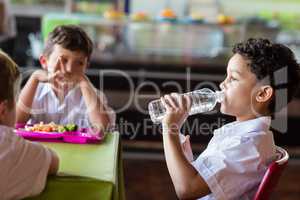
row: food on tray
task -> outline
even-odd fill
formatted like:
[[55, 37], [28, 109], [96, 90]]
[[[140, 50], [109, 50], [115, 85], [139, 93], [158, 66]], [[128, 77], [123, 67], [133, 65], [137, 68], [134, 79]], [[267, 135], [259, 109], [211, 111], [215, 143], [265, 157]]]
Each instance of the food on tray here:
[[67, 124], [65, 127], [66, 130], [69, 131], [76, 131], [78, 128], [79, 127], [75, 124]]
[[72, 131], [76, 131], [78, 128], [79, 127], [75, 124], [70, 124], [72, 123], [65, 125], [60, 125], [56, 124], [53, 122], [46, 124], [45, 124], [42, 122], [38, 123], [40, 124], [35, 124], [32, 126], [25, 126], [25, 130], [29, 131], [38, 132], [61, 132]]
[[54, 122], [46, 123], [41, 122], [33, 125], [29, 124], [25, 125], [17, 124], [15, 132], [20, 136], [26, 139], [35, 141], [58, 142], [63, 142], [80, 144], [93, 143], [98, 143], [104, 138], [104, 134], [98, 131], [95, 135], [92, 128], [79, 128], [75, 123], [70, 123], [65, 125], [55, 124]]

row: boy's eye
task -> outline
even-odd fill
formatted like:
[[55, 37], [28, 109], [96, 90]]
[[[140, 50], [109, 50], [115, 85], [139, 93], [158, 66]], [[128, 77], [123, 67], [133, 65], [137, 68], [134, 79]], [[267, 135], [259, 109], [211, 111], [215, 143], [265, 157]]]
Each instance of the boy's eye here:
[[231, 78], [228, 80], [232, 81], [236, 81], [237, 79], [233, 77], [229, 77]]
[[68, 62], [67, 61], [67, 59], [65, 58], [61, 58], [61, 61], [64, 63]]
[[82, 61], [75, 61], [75, 64], [81, 66], [85, 63]]

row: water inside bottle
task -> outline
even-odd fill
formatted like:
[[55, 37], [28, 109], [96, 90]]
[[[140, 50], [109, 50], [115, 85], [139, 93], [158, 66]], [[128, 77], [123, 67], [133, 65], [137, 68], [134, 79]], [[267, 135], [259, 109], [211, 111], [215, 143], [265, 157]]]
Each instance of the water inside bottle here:
[[189, 115], [193, 115], [193, 114], [206, 112], [211, 111], [214, 107], [216, 103], [216, 98], [214, 94], [215, 93], [209, 93], [205, 94], [203, 93], [197, 94], [197, 93], [192, 95], [192, 104], [191, 109], [189, 113]]
[[166, 112], [166, 108], [165, 108], [160, 100], [156, 100], [149, 104], [149, 112], [151, 119], [154, 123], [158, 123], [161, 122]]
[[[203, 89], [200, 91], [196, 91], [185, 94], [188, 95], [192, 98], [192, 104], [191, 109], [188, 115], [192, 115], [198, 113], [208, 112], [212, 110], [215, 106], [217, 102], [218, 101], [222, 101], [223, 97], [223, 96], [222, 92], [218, 92], [214, 93], [214, 92], [208, 89]], [[151, 119], [154, 123], [160, 123], [164, 116], [166, 112], [165, 108], [160, 100], [155, 100], [149, 104], [149, 112]]]

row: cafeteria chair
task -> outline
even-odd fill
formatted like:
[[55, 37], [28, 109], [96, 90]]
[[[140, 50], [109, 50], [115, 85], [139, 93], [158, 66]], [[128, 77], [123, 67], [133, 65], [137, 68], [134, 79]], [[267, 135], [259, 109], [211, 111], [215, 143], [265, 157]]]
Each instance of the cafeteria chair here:
[[255, 195], [253, 200], [266, 200], [270, 199], [270, 196], [275, 188], [283, 171], [287, 165], [289, 157], [287, 151], [280, 147], [276, 147], [276, 151], [277, 159], [270, 164], [263, 178]]

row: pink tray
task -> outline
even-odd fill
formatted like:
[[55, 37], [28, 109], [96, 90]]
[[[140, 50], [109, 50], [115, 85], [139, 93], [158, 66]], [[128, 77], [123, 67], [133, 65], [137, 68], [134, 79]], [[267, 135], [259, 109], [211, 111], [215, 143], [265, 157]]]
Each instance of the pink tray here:
[[55, 132], [50, 132], [52, 133], [44, 132], [36, 132], [28, 131], [24, 129], [24, 125], [22, 128], [20, 125], [16, 125], [16, 133], [24, 138], [31, 140], [39, 141], [56, 142], [79, 143], [77, 144], [93, 143], [97, 143], [103, 140], [104, 136], [105, 135], [101, 132], [95, 133], [94, 134], [92, 129], [88, 128], [83, 128], [78, 131], [68, 132], [61, 132], [63, 133]]

